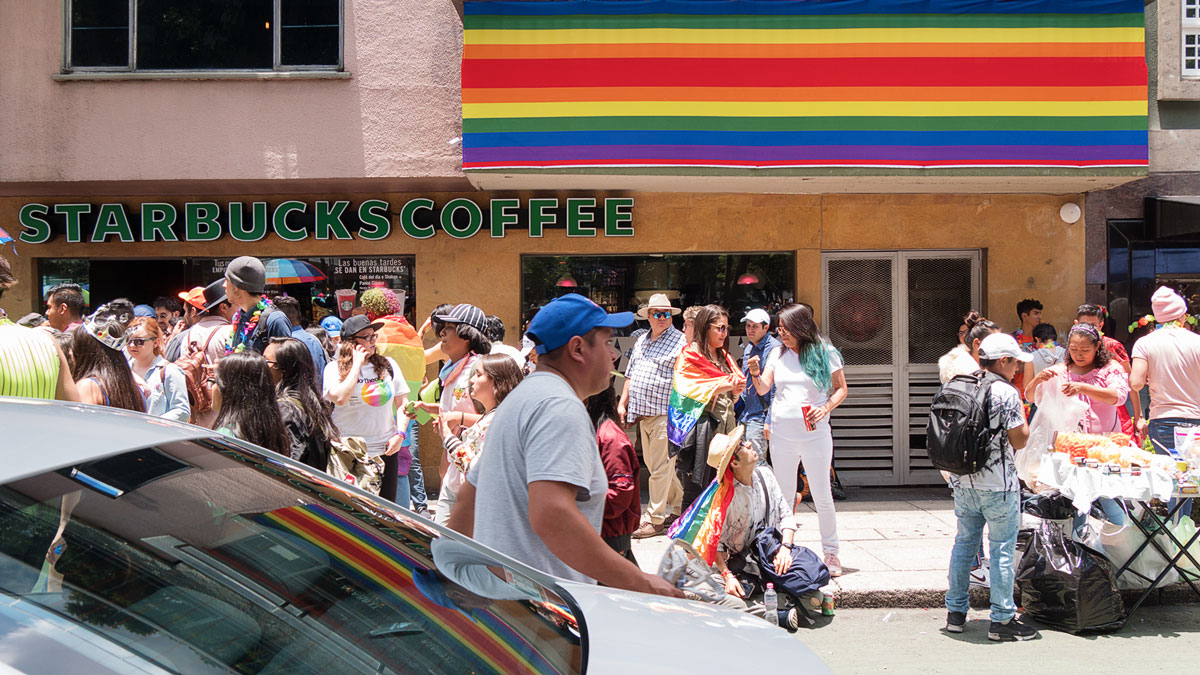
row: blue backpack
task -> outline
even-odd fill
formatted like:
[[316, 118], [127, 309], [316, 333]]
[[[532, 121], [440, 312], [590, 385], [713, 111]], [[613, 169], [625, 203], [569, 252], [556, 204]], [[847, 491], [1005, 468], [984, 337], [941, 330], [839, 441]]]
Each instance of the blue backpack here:
[[782, 575], [776, 574], [772, 561], [782, 545], [782, 537], [778, 528], [772, 528], [761, 533], [754, 541], [754, 554], [759, 567], [760, 575], [764, 583], [772, 583], [778, 593], [786, 593], [795, 599], [805, 594], [818, 590], [830, 582], [829, 570], [816, 553], [806, 547], [795, 545], [792, 549], [793, 565]]

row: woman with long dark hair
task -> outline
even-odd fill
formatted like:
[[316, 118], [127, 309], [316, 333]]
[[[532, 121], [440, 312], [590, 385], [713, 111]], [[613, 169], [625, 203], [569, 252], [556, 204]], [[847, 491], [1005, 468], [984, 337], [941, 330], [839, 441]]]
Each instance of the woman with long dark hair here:
[[832, 576], [841, 576], [835, 510], [830, 481], [833, 447], [832, 434], [828, 419], [830, 413], [845, 400], [848, 392], [840, 352], [829, 343], [816, 326], [811, 310], [805, 305], [789, 305], [779, 313], [779, 334], [782, 345], [769, 355], [763, 368], [754, 356], [748, 362], [755, 390], [764, 395], [775, 385], [775, 395], [771, 411], [771, 446], [773, 469], [786, 498], [795, 500], [798, 465], [803, 461], [813, 500], [817, 510], [826, 564]]
[[128, 338], [127, 328], [108, 311], [108, 306], [103, 306], [82, 324], [72, 329], [71, 352], [73, 356], [72, 376], [75, 380], [82, 402], [141, 412], [145, 412], [145, 400], [122, 350]]
[[618, 422], [617, 405], [618, 397], [611, 382], [609, 388], [586, 399], [586, 406], [597, 433], [597, 443], [608, 480], [608, 485], [601, 531], [601, 536], [611, 548], [637, 565], [637, 561], [631, 549], [631, 536], [638, 527], [641, 514], [638, 475], [640, 467], [635, 449]]
[[218, 362], [215, 372], [215, 386], [213, 392], [213, 406], [218, 412], [213, 428], [220, 432], [260, 446], [287, 456], [290, 451], [288, 439], [274, 396], [274, 385], [268, 364], [262, 355], [251, 351], [230, 353]]
[[[486, 433], [496, 408], [521, 381], [525, 375], [510, 357], [500, 354], [488, 354], [480, 357], [469, 379], [468, 392], [478, 414], [483, 415], [471, 426], [464, 426], [464, 411], [447, 412], [440, 417], [438, 425], [441, 432], [445, 451], [455, 469], [465, 474], [482, 450]], [[446, 524], [456, 495], [442, 495], [451, 497], [444, 504], [440, 499], [434, 522]]]
[[378, 353], [376, 331], [384, 324], [369, 322], [366, 316], [354, 315], [344, 321], [337, 360], [326, 365], [323, 377], [323, 396], [334, 404], [332, 419], [342, 435], [362, 437], [372, 457], [383, 456], [384, 467], [380, 496], [406, 507], [410, 505], [408, 473], [413, 459], [407, 437], [408, 418], [402, 412], [408, 400], [409, 388], [396, 361]]
[[331, 416], [333, 405], [321, 398], [310, 353], [306, 345], [294, 338], [273, 337], [264, 351], [275, 385], [276, 398], [281, 417], [288, 435], [291, 458], [323, 471], [327, 470], [331, 443], [340, 437]]

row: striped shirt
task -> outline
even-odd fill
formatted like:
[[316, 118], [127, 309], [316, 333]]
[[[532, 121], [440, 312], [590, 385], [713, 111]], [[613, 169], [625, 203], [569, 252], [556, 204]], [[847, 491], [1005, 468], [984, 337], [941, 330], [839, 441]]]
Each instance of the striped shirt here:
[[14, 324], [0, 324], [0, 396], [11, 396], [46, 399], [56, 399], [60, 363], [54, 340], [44, 331], [22, 327]]

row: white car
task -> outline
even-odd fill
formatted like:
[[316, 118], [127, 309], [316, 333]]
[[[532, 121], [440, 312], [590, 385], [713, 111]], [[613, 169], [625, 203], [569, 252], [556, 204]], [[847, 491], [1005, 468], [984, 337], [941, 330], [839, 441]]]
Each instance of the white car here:
[[711, 605], [579, 584], [551, 577], [325, 474], [258, 447], [200, 428], [109, 408], [0, 397], [0, 652], [0, 670], [34, 673], [406, 673], [742, 673], [766, 668], [791, 673], [827, 673], [829, 669], [794, 636], [755, 617]]

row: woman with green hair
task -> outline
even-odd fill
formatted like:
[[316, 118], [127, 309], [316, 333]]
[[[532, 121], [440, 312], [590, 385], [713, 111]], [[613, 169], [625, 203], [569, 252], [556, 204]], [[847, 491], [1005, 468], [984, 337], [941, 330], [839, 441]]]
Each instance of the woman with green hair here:
[[752, 357], [748, 363], [755, 389], [763, 396], [775, 385], [775, 393], [771, 408], [771, 453], [773, 469], [784, 495], [790, 500], [795, 500], [798, 466], [803, 462], [817, 512], [826, 564], [832, 577], [841, 575], [835, 510], [830, 481], [833, 445], [828, 415], [846, 399], [848, 392], [841, 355], [824, 337], [817, 328], [811, 310], [805, 305], [793, 304], [779, 312], [779, 335], [782, 345], [770, 354], [764, 367], [760, 367], [758, 357]]

